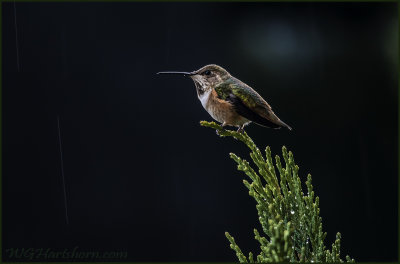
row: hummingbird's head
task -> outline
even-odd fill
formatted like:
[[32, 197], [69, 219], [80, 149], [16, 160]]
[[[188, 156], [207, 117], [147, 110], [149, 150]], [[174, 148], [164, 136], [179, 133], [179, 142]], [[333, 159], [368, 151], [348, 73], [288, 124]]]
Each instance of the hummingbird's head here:
[[196, 88], [199, 99], [204, 94], [209, 92], [215, 87], [229, 78], [230, 74], [226, 70], [219, 66], [214, 64], [210, 64], [203, 67], [195, 71], [191, 72], [160, 72], [157, 74], [179, 74], [183, 75], [188, 76], [194, 81]]
[[199, 97], [203, 94], [210, 91], [215, 87], [229, 78], [230, 74], [226, 70], [219, 66], [214, 64], [210, 64], [203, 67], [198, 70], [191, 72], [189, 76], [194, 82], [196, 87], [197, 93]]

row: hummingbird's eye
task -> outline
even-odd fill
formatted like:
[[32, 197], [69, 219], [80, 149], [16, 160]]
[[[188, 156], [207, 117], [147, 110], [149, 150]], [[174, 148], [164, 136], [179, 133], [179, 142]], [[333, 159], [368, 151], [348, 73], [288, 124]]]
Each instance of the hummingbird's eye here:
[[205, 75], [210, 75], [211, 73], [211, 71], [209, 70], [207, 70], [202, 73]]

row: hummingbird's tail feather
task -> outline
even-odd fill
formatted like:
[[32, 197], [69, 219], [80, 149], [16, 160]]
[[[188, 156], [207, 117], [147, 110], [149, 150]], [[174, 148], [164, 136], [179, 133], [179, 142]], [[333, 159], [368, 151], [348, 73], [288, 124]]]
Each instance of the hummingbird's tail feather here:
[[[264, 124], [268, 127], [270, 127], [274, 129], [279, 129], [283, 127], [289, 129], [287, 130], [292, 130], [292, 128], [284, 122], [277, 117], [272, 110], [271, 108], [265, 115], [263, 112], [262, 118], [264, 122], [262, 123], [265, 123], [260, 125], [264, 125]], [[273, 126], [269, 125], [272, 124], [273, 124]]]
[[279, 123], [281, 124], [281, 127], [284, 127], [291, 131], [293, 129], [291, 127], [284, 122], [280, 120], [279, 119]]
[[292, 130], [292, 128], [288, 125], [279, 119], [275, 120], [272, 121], [264, 118], [260, 119], [256, 120], [258, 121], [252, 121], [259, 125], [267, 127], [274, 129], [279, 129], [283, 127], [289, 129], [287, 130]]

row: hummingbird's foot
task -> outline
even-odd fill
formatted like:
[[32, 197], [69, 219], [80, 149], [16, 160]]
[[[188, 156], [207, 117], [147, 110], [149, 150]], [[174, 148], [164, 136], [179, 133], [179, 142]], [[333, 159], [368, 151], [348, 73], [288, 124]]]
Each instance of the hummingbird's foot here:
[[244, 125], [243, 125], [239, 127], [237, 131], [237, 133], [243, 133], [244, 129]]

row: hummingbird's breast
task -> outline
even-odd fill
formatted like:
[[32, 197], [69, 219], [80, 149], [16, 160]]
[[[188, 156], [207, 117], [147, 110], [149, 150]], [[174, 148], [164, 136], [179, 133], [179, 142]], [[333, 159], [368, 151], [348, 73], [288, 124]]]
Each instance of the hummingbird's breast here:
[[212, 118], [219, 122], [224, 123], [227, 125], [236, 126], [240, 126], [250, 122], [249, 120], [239, 115], [234, 108], [232, 104], [224, 100], [218, 98], [216, 91], [213, 89], [209, 90], [202, 95], [198, 97], [206, 111], [210, 114]]

